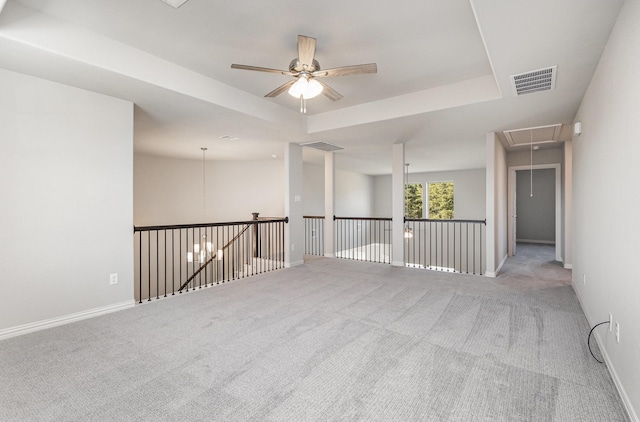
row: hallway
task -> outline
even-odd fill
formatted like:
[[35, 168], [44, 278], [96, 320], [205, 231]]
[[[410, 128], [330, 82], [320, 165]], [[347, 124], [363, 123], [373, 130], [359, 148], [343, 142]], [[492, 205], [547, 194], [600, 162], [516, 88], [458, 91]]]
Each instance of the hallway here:
[[500, 284], [508, 284], [514, 286], [536, 288], [546, 288], [571, 285], [571, 270], [563, 268], [562, 263], [555, 260], [555, 246], [547, 244], [523, 243], [517, 243], [517, 255], [508, 258], [496, 279]]

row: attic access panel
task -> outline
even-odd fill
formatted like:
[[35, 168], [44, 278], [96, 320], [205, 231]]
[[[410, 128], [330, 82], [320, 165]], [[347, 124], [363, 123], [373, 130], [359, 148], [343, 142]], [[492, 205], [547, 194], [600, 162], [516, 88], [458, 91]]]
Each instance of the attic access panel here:
[[562, 126], [562, 124], [556, 124], [552, 125], [509, 130], [503, 132], [510, 146], [512, 147], [529, 145], [530, 143], [535, 144], [540, 144], [558, 142]]

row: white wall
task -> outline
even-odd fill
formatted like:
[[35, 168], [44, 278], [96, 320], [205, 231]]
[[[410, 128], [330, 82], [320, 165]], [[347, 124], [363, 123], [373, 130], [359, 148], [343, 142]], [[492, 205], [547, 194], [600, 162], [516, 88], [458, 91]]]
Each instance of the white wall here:
[[[336, 169], [335, 180], [335, 212], [338, 217], [368, 217], [373, 216], [374, 202], [374, 177], [358, 173]], [[304, 168], [304, 191], [303, 206], [305, 215], [324, 215], [324, 168], [305, 163]]]
[[325, 212], [324, 209], [324, 197], [325, 191], [324, 182], [324, 167], [308, 164], [303, 164], [303, 187], [304, 189], [303, 204], [304, 215], [323, 216]]
[[[206, 216], [203, 216], [203, 183], [202, 160], [192, 160], [161, 157], [136, 153], [134, 168], [134, 221], [136, 226], [251, 220], [251, 212], [259, 212], [262, 217], [284, 217], [284, 166], [282, 160], [245, 161], [206, 161]], [[208, 150], [207, 157], [215, 156], [215, 151]]]
[[[132, 173], [133, 131], [133, 103], [0, 69], [0, 265], [0, 337], [57, 321], [72, 314], [83, 314], [133, 305], [133, 177]], [[119, 273], [119, 284], [109, 285], [110, 273]]]
[[[409, 173], [409, 183], [422, 183], [425, 189], [428, 182], [454, 182], [454, 219], [484, 219], [486, 211], [485, 178], [485, 169], [442, 172]], [[375, 195], [374, 202], [374, 216], [379, 217], [391, 217], [391, 175], [374, 176]]]
[[564, 201], [562, 221], [563, 227], [562, 245], [564, 246], [564, 253], [563, 255], [565, 268], [571, 269], [573, 261], [572, 254], [572, 238], [573, 204], [572, 206], [573, 178], [573, 141], [564, 142], [564, 153], [563, 190], [564, 194], [563, 197]]
[[[542, 149], [533, 152], [533, 164], [563, 164], [563, 152], [562, 145], [558, 148]], [[522, 150], [520, 151], [512, 151], [507, 153], [507, 166], [529, 166], [532, 158], [529, 150]]]
[[573, 286], [580, 299], [590, 324], [608, 320], [609, 312], [620, 325], [620, 343], [606, 328], [596, 330], [596, 336], [624, 400], [637, 422], [640, 406], [640, 286], [637, 261], [640, 254], [640, 221], [636, 212], [640, 207], [640, 167], [637, 162], [640, 155], [640, 140], [637, 123], [640, 112], [640, 26], [640, 0], [626, 0], [575, 120], [582, 122], [582, 135], [573, 139]]
[[496, 277], [507, 258], [507, 226], [508, 222], [507, 215], [507, 155], [503, 146], [494, 133], [488, 133], [486, 137], [487, 146], [486, 151], [486, 219], [487, 223], [486, 236], [487, 253], [486, 258], [486, 275]]

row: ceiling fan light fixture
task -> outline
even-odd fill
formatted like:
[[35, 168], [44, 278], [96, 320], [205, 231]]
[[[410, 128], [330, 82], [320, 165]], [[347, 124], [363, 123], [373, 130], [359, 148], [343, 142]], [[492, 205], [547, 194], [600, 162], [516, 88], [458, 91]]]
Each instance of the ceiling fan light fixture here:
[[189, 0], [164, 0], [162, 1], [168, 4], [175, 8], [178, 8], [188, 1]]
[[288, 93], [292, 96], [296, 98], [300, 98], [301, 97], [306, 100], [318, 96], [323, 90], [323, 86], [319, 82], [314, 79], [309, 79], [305, 77], [299, 77], [297, 81], [289, 88]]

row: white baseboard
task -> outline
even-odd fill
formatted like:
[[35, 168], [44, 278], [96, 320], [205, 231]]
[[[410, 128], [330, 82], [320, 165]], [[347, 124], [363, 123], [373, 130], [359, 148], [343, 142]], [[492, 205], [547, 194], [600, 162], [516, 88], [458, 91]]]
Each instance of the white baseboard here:
[[[616, 370], [612, 363], [610, 358], [598, 332], [595, 329], [593, 336], [596, 340], [599, 349], [603, 357], [608, 370], [613, 380], [617, 390], [622, 400], [624, 407], [631, 422], [640, 422], [640, 418], [635, 410], [625, 389], [620, 380]], [[582, 310], [586, 317], [589, 324], [593, 321], [589, 316], [585, 308], [581, 297], [578, 290], [574, 287], [574, 291], [580, 304]]]
[[404, 267], [405, 266], [405, 262], [403, 261], [393, 261], [392, 264], [392, 266], [400, 267]]
[[332, 258], [336, 258], [335, 253], [330, 252], [326, 252], [324, 255], [324, 257]]
[[505, 264], [507, 259], [508, 259], [508, 254], [504, 256], [498, 266], [495, 272], [491, 272], [489, 271], [485, 272], [485, 276], [487, 277], [494, 278], [498, 275], [501, 269], [504, 265]]
[[572, 264], [565, 264], [562, 266], [566, 269], [572, 269]]
[[57, 317], [0, 330], [0, 340], [18, 336], [37, 331], [78, 321], [121, 310], [133, 307], [135, 306], [135, 300], [132, 300], [115, 304]]
[[516, 242], [521, 243], [525, 243], [544, 244], [555, 245], [555, 241], [551, 240], [550, 241], [544, 240], [524, 239], [516, 239]]
[[304, 260], [300, 260], [302, 261], [299, 261], [288, 263], [285, 262], [285, 268], [288, 268], [297, 266], [302, 265], [304, 264]]

